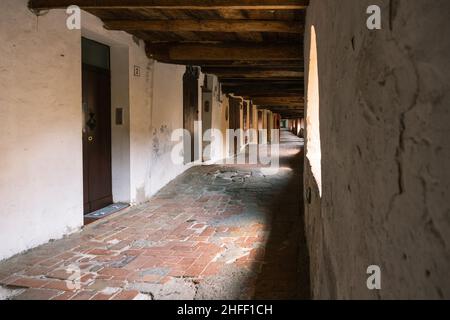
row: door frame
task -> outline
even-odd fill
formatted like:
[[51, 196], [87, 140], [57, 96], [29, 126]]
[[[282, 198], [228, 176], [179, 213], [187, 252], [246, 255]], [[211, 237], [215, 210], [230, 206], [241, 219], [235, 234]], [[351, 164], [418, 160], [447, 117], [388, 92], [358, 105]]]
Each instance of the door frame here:
[[[241, 109], [242, 105], [241, 103], [241, 99], [232, 97], [230, 95], [229, 102], [229, 124], [228, 128], [235, 131], [239, 129], [241, 129]], [[231, 155], [237, 155], [240, 149], [241, 145], [241, 143], [240, 138], [239, 138], [235, 136], [233, 137], [234, 143], [234, 150], [229, 150], [234, 153]]]
[[[112, 178], [112, 137], [111, 108], [112, 104], [111, 97], [111, 93], [112, 89], [111, 84], [111, 69], [106, 69], [84, 63], [82, 62], [82, 110], [83, 114], [82, 133], [82, 148], [83, 168], [82, 172], [83, 178], [83, 211], [85, 215], [109, 205], [113, 203]], [[90, 199], [89, 192], [90, 185], [89, 178], [90, 177], [87, 153], [88, 152], [87, 147], [88, 133], [86, 129], [87, 113], [85, 102], [85, 89], [84, 78], [86, 71], [88, 71], [106, 76], [108, 89], [106, 107], [104, 111], [104, 122], [106, 135], [107, 153], [106, 158], [102, 162], [108, 163], [107, 174], [104, 182], [109, 194], [99, 199]], [[102, 43], [86, 38], [91, 41], [96, 42], [111, 49], [110, 47]], [[111, 65], [109, 60], [109, 66]]]
[[[196, 139], [195, 122], [198, 121], [199, 113], [198, 106], [200, 93], [198, 81], [199, 79], [199, 72], [198, 68], [191, 66], [187, 66], [183, 78], [183, 128], [189, 132], [190, 137], [184, 135], [184, 147], [185, 153], [184, 160], [185, 164], [191, 163], [199, 160], [199, 156], [196, 152], [195, 144], [197, 143]], [[187, 158], [186, 149], [190, 148], [190, 159]], [[190, 138], [190, 144], [186, 141]]]

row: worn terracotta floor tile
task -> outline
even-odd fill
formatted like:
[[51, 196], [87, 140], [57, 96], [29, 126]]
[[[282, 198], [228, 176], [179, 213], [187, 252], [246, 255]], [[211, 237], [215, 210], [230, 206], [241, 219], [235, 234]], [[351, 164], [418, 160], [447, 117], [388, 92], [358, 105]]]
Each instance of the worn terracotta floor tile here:
[[[0, 280], [3, 285], [24, 288], [17, 299], [94, 299], [130, 300], [142, 295], [151, 299], [168, 298], [202, 298], [248, 299], [253, 298], [289, 298], [306, 297], [307, 286], [301, 287], [299, 283], [306, 283], [307, 271], [298, 272], [297, 264], [299, 255], [300, 206], [302, 158], [302, 147], [300, 139], [287, 132], [282, 132], [282, 141], [280, 149], [280, 165], [293, 170], [282, 170], [274, 176], [264, 175], [258, 165], [216, 165], [192, 167], [158, 192], [148, 203], [130, 208], [120, 213], [90, 224], [81, 232], [39, 247], [0, 263]], [[165, 293], [165, 287], [172, 289]]]

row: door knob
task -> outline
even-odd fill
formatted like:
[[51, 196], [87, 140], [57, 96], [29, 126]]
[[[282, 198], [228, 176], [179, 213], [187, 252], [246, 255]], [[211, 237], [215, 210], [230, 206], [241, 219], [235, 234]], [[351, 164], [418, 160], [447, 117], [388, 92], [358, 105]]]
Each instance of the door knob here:
[[92, 142], [94, 138], [92, 137], [94, 136], [89, 136], [88, 139], [89, 142]]

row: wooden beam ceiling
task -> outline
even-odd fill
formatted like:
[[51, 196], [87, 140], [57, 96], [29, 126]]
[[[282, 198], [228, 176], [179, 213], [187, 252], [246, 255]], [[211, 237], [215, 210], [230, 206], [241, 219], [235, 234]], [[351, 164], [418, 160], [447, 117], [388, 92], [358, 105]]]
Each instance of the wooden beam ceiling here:
[[146, 49], [150, 57], [159, 60], [174, 61], [205, 60], [209, 61], [234, 60], [260, 61], [281, 60], [298, 60], [303, 57], [302, 46], [297, 46], [282, 44], [260, 44], [238, 43], [204, 44], [188, 44], [184, 43], [164, 44], [147, 44]]
[[249, 84], [231, 85], [224, 83], [226, 84], [222, 84], [222, 90], [226, 93], [233, 93], [237, 95], [250, 97], [262, 95], [266, 94], [271, 94], [279, 96], [286, 94], [303, 94], [304, 91], [303, 86], [296, 84], [290, 84], [276, 85], [269, 83], [263, 84], [259, 83], [255, 84]]
[[304, 101], [303, 97], [290, 97], [280, 96], [278, 97], [253, 97], [253, 103], [257, 104], [258, 105], [280, 105], [299, 104], [304, 105]]
[[262, 107], [258, 106], [256, 107], [261, 108], [268, 109], [274, 112], [278, 112], [295, 113], [304, 113], [304, 111], [303, 107], [297, 108], [293, 106], [289, 106], [285, 107], [281, 106], [266, 106]]
[[275, 111], [273, 112], [278, 113], [279, 113], [283, 119], [296, 119], [304, 117], [304, 113], [302, 112], [295, 113], [280, 111], [281, 112]]
[[216, 75], [221, 83], [223, 92], [252, 100], [255, 105], [281, 114], [286, 117], [298, 117], [303, 115], [304, 101], [304, 66], [303, 39], [305, 15], [305, 9], [310, 2], [307, 0], [30, 0], [29, 7], [38, 10], [65, 8], [71, 5], [76, 5], [102, 19], [107, 30], [123, 30], [145, 41], [147, 54], [150, 58], [167, 63], [198, 66], [202, 68], [202, 72]]
[[258, 104], [254, 102], [254, 104], [258, 106], [259, 108], [270, 109], [271, 109], [275, 107], [279, 107], [280, 110], [302, 109], [303, 109], [304, 105], [305, 104], [295, 103], [276, 103]]
[[202, 71], [207, 73], [222, 74], [235, 73], [258, 72], [271, 72], [269, 71], [278, 72], [282, 72], [286, 71], [291, 72], [304, 72], [304, 66], [299, 64], [295, 64], [289, 65], [291, 64], [285, 63], [288, 65], [283, 65], [283, 62], [280, 62], [280, 65], [256, 65], [258, 64], [252, 65], [232, 65], [222, 66], [206, 65], [202, 66]]
[[36, 9], [43, 9], [64, 8], [72, 5], [76, 5], [84, 9], [128, 9], [132, 8], [153, 9], [162, 9], [166, 10], [177, 9], [200, 10], [225, 9], [248, 10], [281, 10], [304, 9], [309, 4], [309, 0], [30, 0], [30, 7]]
[[215, 32], [228, 33], [251, 32], [271, 32], [301, 34], [304, 32], [303, 25], [300, 21], [285, 21], [263, 20], [229, 20], [225, 19], [215, 20], [191, 20], [184, 19], [180, 20], [109, 20], [105, 21], [105, 28], [111, 30], [140, 31], [153, 31], [176, 32]]
[[[189, 65], [201, 66], [203, 70], [203, 68], [247, 68], [247, 70], [258, 69], [276, 69], [282, 67], [292, 68], [296, 68], [296, 70], [303, 70], [303, 60], [257, 60], [259, 61], [251, 60], [221, 60], [217, 61], [211, 60], [191, 60], [178, 60], [171, 63]], [[210, 72], [211, 74], [215, 74], [214, 72]], [[166, 62], [164, 61], [161, 60], [161, 62]]]
[[293, 98], [297, 97], [300, 98], [304, 98], [304, 94], [299, 92], [279, 92], [281, 93], [274, 92], [271, 92], [267, 93], [256, 93], [251, 96], [243, 95], [243, 99], [244, 98], [248, 100], [250, 99], [267, 98], [275, 98], [280, 97], [287, 98], [291, 97]]
[[282, 113], [282, 112], [286, 113], [295, 114], [304, 113], [304, 111], [303, 107], [287, 106], [260, 106], [256, 105], [258, 109], [267, 109], [272, 111], [273, 112], [278, 113]]
[[280, 88], [299, 88], [297, 89], [303, 88], [303, 80], [299, 79], [289, 80], [284, 79], [280, 80], [276, 79], [232, 79], [222, 78], [218, 77], [223, 86], [230, 87], [234, 87], [238, 89], [241, 88], [245, 88], [248, 86], [253, 87], [257, 87], [259, 86], [263, 88], [271, 86], [275, 88], [277, 87]]
[[238, 79], [298, 79], [304, 77], [304, 72], [302, 71], [280, 70], [276, 69], [262, 70], [255, 69], [241, 70], [230, 68], [217, 69], [211, 68], [202, 68], [203, 72], [217, 75], [221, 78]]

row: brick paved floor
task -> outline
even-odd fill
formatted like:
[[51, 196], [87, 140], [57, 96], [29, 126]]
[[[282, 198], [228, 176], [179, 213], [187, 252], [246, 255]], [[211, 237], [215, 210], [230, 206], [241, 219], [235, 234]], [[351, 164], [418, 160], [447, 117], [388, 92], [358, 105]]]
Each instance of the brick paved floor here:
[[282, 132], [281, 169], [278, 174], [265, 177], [257, 166], [245, 165], [218, 165], [194, 167], [177, 178], [158, 193], [147, 204], [131, 208], [87, 226], [81, 232], [39, 247], [0, 263], [0, 297], [12, 299], [93, 299], [282, 299], [309, 298], [308, 265], [301, 210], [302, 148], [300, 139], [287, 132]]

